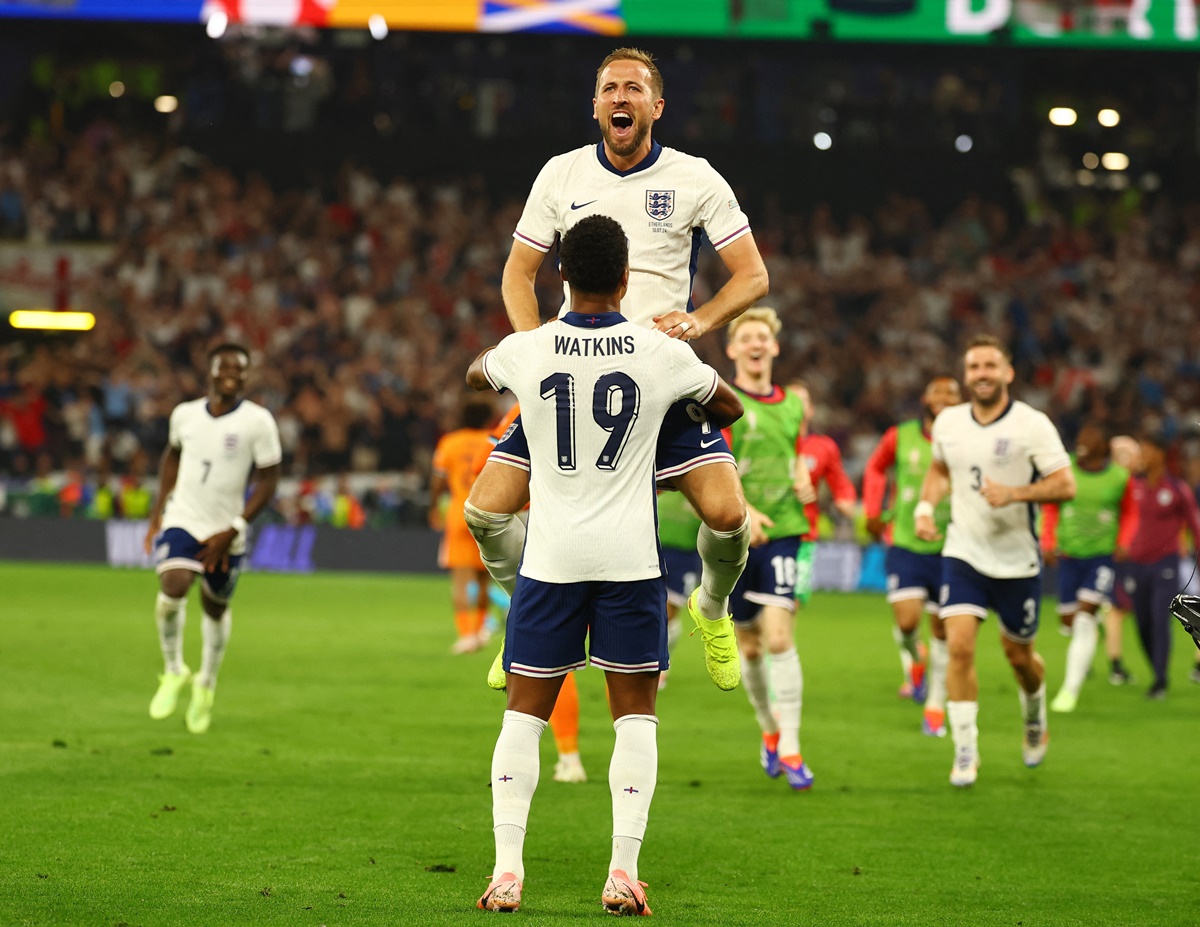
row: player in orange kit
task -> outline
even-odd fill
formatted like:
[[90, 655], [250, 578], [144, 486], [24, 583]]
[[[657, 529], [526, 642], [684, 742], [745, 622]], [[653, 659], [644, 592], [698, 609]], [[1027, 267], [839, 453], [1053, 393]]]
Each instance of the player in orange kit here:
[[[461, 414], [461, 427], [443, 436], [437, 444], [433, 458], [430, 488], [430, 527], [443, 532], [438, 565], [451, 571], [452, 592], [457, 636], [451, 652], [459, 654], [476, 651], [487, 642], [488, 635], [484, 627], [488, 602], [488, 574], [464, 519], [464, 504], [477, 474], [477, 461], [491, 450], [492, 444], [488, 426], [494, 417], [494, 409], [488, 402], [473, 401], [465, 404]], [[439, 505], [441, 497], [448, 492], [449, 498], [444, 510]], [[477, 585], [473, 603], [469, 593], [472, 582]]]

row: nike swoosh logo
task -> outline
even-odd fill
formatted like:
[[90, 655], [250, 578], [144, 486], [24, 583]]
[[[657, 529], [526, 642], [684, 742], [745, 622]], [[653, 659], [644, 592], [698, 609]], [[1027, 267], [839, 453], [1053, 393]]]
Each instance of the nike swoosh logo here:
[[570, 207], [571, 210], [577, 210], [585, 207], [597, 201], [596, 199], [580, 204], [575, 204], [573, 201]]
[[706, 448], [720, 442], [722, 438], [718, 438], [707, 442], [700, 442], [701, 448]]

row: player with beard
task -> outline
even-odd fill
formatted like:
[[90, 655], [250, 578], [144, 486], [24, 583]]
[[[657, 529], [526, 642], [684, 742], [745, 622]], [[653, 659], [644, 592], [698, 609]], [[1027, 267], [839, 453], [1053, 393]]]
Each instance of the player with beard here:
[[[182, 659], [186, 598], [197, 575], [201, 578], [202, 630], [202, 666], [193, 679], [192, 696], [185, 720], [189, 731], [199, 734], [209, 730], [218, 672], [230, 637], [232, 618], [230, 606], [246, 545], [247, 525], [271, 502], [278, 482], [282, 455], [277, 425], [270, 411], [244, 398], [250, 359], [245, 347], [224, 343], [209, 351], [209, 396], [179, 404], [170, 414], [168, 443], [162, 457], [159, 474], [160, 485], [145, 540], [146, 552], [153, 553], [160, 586], [155, 612], [165, 669], [150, 705], [150, 717], [161, 721], [174, 713], [180, 691], [193, 675]], [[246, 490], [251, 482], [255, 487], [247, 499]]]
[[[649, 53], [624, 47], [607, 56], [598, 69], [592, 108], [602, 140], [551, 159], [537, 176], [514, 234], [514, 243], [503, 273], [502, 293], [510, 321], [517, 332], [533, 330], [541, 324], [534, 280], [546, 253], [582, 218], [600, 213], [617, 219], [629, 237], [630, 277], [626, 306], [630, 321], [687, 342], [728, 323], [767, 292], [768, 276], [745, 217], [728, 183], [705, 161], [659, 144], [650, 134], [664, 107], [662, 76]], [[728, 444], [693, 402], [674, 405], [665, 419], [657, 448], [656, 476], [681, 490], [703, 522], [696, 542], [702, 561], [700, 584], [688, 607], [702, 634], [709, 673], [720, 688], [733, 689], [741, 677], [727, 601], [746, 560], [750, 532], [745, 502]], [[466, 512], [490, 572], [501, 586], [511, 586], [524, 543], [525, 526], [512, 517], [529, 499], [529, 451], [520, 420], [496, 449], [474, 486]], [[692, 306], [692, 269], [703, 238], [707, 237], [732, 275], [722, 288], [702, 306]]]
[[[945, 737], [945, 673], [949, 659], [943, 623], [937, 618], [941, 571], [942, 540], [922, 540], [916, 536], [913, 515], [924, 476], [930, 465], [932, 450], [930, 436], [933, 423], [944, 409], [962, 402], [960, 386], [952, 376], [937, 376], [928, 383], [921, 397], [922, 416], [889, 428], [869, 458], [863, 474], [863, 496], [867, 530], [878, 540], [887, 536], [890, 543], [886, 563], [888, 591], [887, 598], [894, 615], [893, 635], [899, 651], [905, 681], [900, 691], [901, 696], [924, 704], [922, 731], [929, 736]], [[928, 668], [919, 629], [922, 611], [930, 612], [931, 628]], [[935, 512], [935, 525], [943, 532], [950, 519], [949, 500], [944, 500]], [[894, 488], [890, 512], [885, 520], [883, 509], [889, 470], [894, 470]]]
[[932, 423], [932, 459], [914, 512], [917, 537], [932, 542], [943, 537], [935, 521], [935, 508], [949, 492], [952, 507], [943, 550], [940, 618], [945, 622], [949, 652], [947, 715], [956, 753], [949, 780], [956, 788], [974, 784], [980, 762], [977, 740], [978, 690], [974, 659], [979, 626], [991, 609], [999, 615], [1002, 646], [1017, 679], [1024, 726], [1022, 749], [1025, 766], [1034, 767], [1043, 761], [1048, 741], [1043, 660], [1034, 647], [1039, 615], [1041, 559], [1035, 527], [1036, 504], [1067, 501], [1075, 497], [1075, 480], [1063, 442], [1047, 416], [1023, 402], [1009, 399], [1009, 386], [1015, 377], [1010, 357], [997, 338], [985, 334], [972, 339], [966, 351], [964, 385], [970, 402], [944, 409]]

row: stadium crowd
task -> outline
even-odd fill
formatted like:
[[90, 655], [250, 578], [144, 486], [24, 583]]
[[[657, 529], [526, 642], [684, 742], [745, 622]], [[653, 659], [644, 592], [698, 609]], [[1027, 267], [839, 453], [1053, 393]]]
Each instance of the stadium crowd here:
[[[419, 495], [437, 436], [456, 425], [464, 371], [477, 351], [509, 331], [500, 295], [500, 275], [521, 201], [497, 195], [479, 178], [437, 183], [381, 177], [350, 161], [323, 186], [288, 187], [256, 173], [241, 177], [192, 149], [100, 121], [58, 145], [34, 136], [0, 150], [0, 239], [29, 246], [86, 242], [105, 249], [96, 269], [71, 280], [70, 303], [97, 313], [97, 329], [77, 338], [0, 346], [0, 465], [11, 495], [53, 485], [58, 502], [41, 508], [66, 513], [89, 509], [98, 487], [123, 479], [110, 510], [136, 516], [144, 503], [135, 491], [166, 442], [168, 414], [175, 403], [203, 393], [204, 350], [217, 339], [242, 342], [255, 353], [255, 396], [277, 415], [294, 496], [314, 477], [380, 472], [405, 474], [405, 482], [371, 493], [370, 506], [408, 505], [406, 517], [421, 518]], [[792, 214], [770, 196], [744, 203], [771, 274], [771, 297], [789, 332], [779, 371], [808, 380], [823, 412], [816, 425], [840, 441], [854, 475], [885, 427], [915, 411], [920, 388], [935, 372], [957, 373], [959, 345], [974, 331], [995, 331], [1011, 345], [1024, 384], [1020, 397], [1049, 413], [1069, 441], [1085, 418], [1096, 419], [1122, 431], [1163, 430], [1179, 440], [1180, 463], [1200, 455], [1193, 429], [1200, 418], [1200, 330], [1193, 324], [1200, 295], [1200, 207], [1133, 192], [1029, 192], [1014, 207], [969, 198], [941, 217], [915, 197], [893, 193], [871, 213], [841, 216], [826, 204], [804, 214]], [[697, 303], [721, 283], [723, 267], [708, 249], [696, 275]], [[321, 505], [293, 505], [288, 518], [332, 517], [338, 495], [362, 496], [341, 483]], [[544, 315], [554, 311], [561, 297], [552, 261], [537, 281]], [[722, 339], [712, 336], [695, 343], [702, 358], [724, 369]]]

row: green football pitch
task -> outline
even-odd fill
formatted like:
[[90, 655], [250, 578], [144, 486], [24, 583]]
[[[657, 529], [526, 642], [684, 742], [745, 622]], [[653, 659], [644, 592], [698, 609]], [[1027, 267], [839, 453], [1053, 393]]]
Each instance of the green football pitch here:
[[[0, 925], [195, 927], [242, 925], [459, 925], [499, 918], [473, 908], [492, 866], [489, 765], [504, 700], [482, 684], [491, 653], [452, 657], [448, 582], [443, 577], [246, 575], [240, 587], [211, 732], [198, 738], [185, 732], [182, 715], [157, 723], [146, 715], [160, 663], [152, 613], [156, 582], [148, 572], [0, 563]], [[895, 697], [900, 670], [881, 596], [819, 595], [800, 620], [797, 636], [805, 674], [803, 746], [817, 780], [811, 793], [793, 793], [758, 769], [758, 732], [743, 692], [721, 693], [706, 679], [698, 637], [682, 639], [669, 685], [659, 699], [660, 776], [640, 865], [656, 920], [679, 925], [1049, 925], [1171, 927], [1200, 923], [1200, 810], [1195, 792], [1200, 755], [1200, 689], [1185, 679], [1194, 648], [1182, 633], [1177, 637], [1171, 694], [1163, 703], [1144, 699], [1147, 671], [1130, 627], [1125, 648], [1139, 685], [1110, 687], [1100, 657], [1075, 715], [1051, 717], [1051, 752], [1039, 770], [1021, 765], [1017, 697], [991, 623], [982, 632], [980, 653], [982, 770], [973, 790], [950, 788], [951, 745], [919, 735], [919, 709]], [[553, 742], [547, 733], [526, 846], [525, 900], [514, 920], [557, 926], [597, 922], [611, 844], [607, 762], [613, 739], [598, 671], [581, 673], [581, 753], [591, 779], [580, 786], [552, 782]], [[1065, 645], [1047, 605], [1041, 639], [1052, 691], [1061, 680]], [[199, 609], [193, 593], [185, 653], [193, 668], [199, 663]]]

